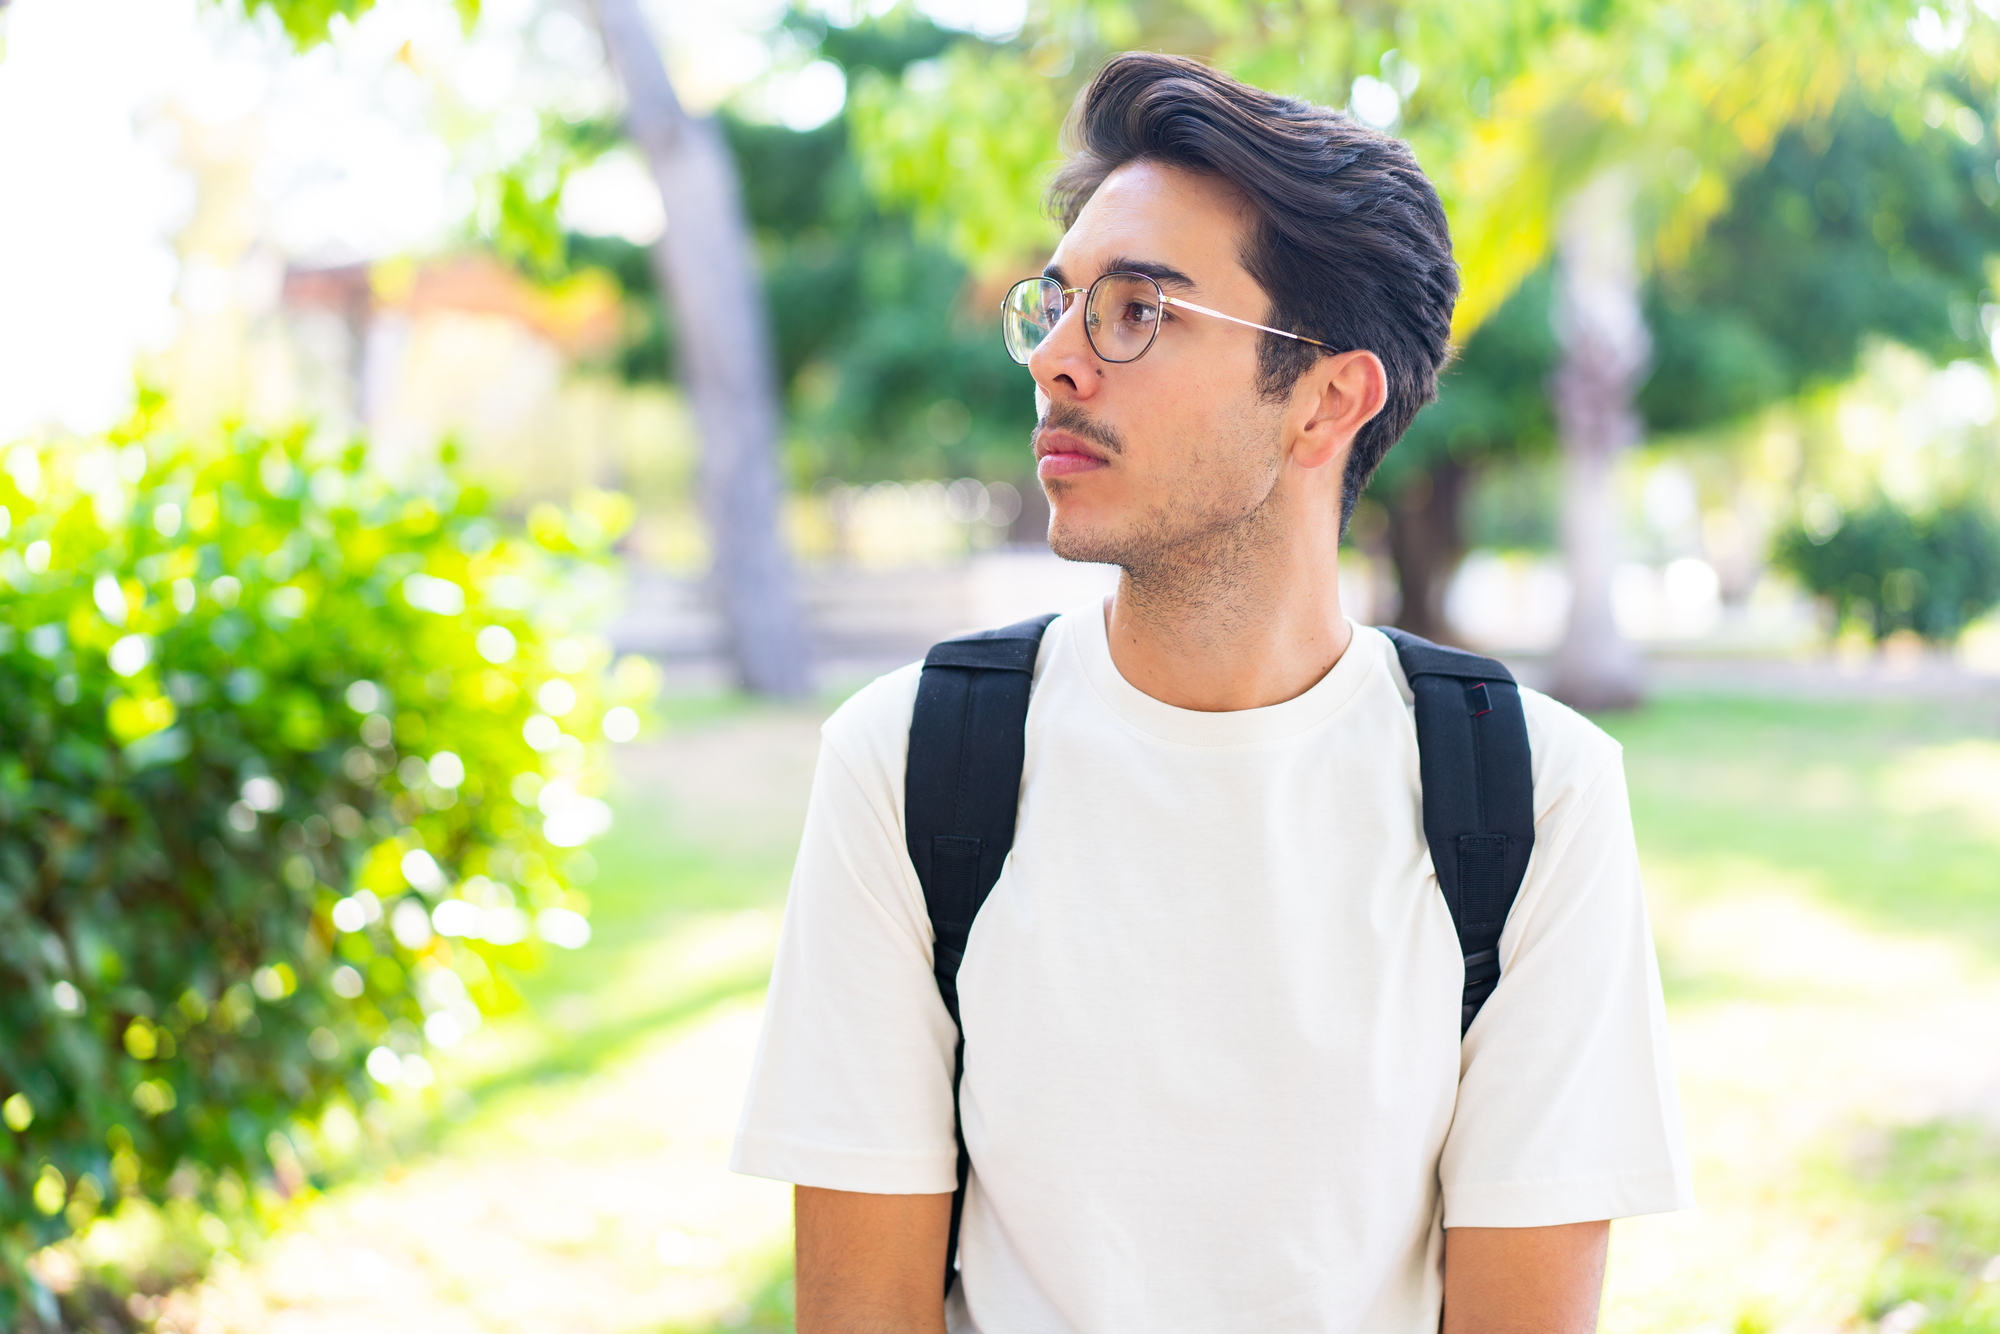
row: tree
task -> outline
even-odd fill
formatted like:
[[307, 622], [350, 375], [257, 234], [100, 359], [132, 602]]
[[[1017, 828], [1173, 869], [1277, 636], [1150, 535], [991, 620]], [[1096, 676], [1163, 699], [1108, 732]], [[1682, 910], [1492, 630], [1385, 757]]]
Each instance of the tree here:
[[[1786, 131], [1765, 161], [1734, 182], [1728, 206], [1678, 264], [1657, 267], [1646, 281], [1642, 305], [1654, 352], [1636, 406], [1651, 437], [1688, 437], [1740, 422], [1776, 403], [1848, 379], [1870, 337], [1886, 337], [1941, 361], [1983, 353], [1980, 307], [1991, 300], [1986, 260], [2000, 250], [1996, 137], [1957, 81], [1942, 78], [1920, 97], [1896, 99], [1886, 111], [1856, 95], [1823, 120]], [[1545, 386], [1559, 364], [1551, 317], [1552, 273], [1546, 268], [1524, 282], [1468, 340], [1441, 379], [1439, 397], [1386, 459], [1375, 488], [1391, 514], [1390, 538], [1404, 590], [1403, 621], [1450, 632], [1435, 616], [1444, 585], [1466, 546], [1458, 512], [1439, 498], [1463, 492], [1483, 468], [1546, 455], [1554, 448], [1555, 423]], [[1411, 619], [1424, 606], [1433, 609], [1429, 623]]]
[[1370, 490], [1388, 510], [1387, 539], [1401, 594], [1397, 624], [1429, 639], [1451, 641], [1456, 635], [1444, 614], [1444, 594], [1467, 548], [1463, 505], [1481, 475], [1494, 464], [1546, 455], [1554, 446], [1555, 423], [1545, 387], [1556, 360], [1550, 272], [1545, 268], [1529, 279], [1467, 339], [1440, 379], [1438, 400], [1420, 413], [1403, 439], [1388, 453]]
[[716, 120], [690, 116], [679, 104], [637, 0], [589, 0], [610, 61], [627, 95], [626, 122], [659, 187], [671, 222], [654, 248], [654, 269], [674, 308], [682, 375], [703, 441], [702, 492], [714, 555], [713, 578], [740, 678], [751, 690], [774, 695], [802, 695], [809, 686], [809, 649], [778, 524], [778, 406], [768, 327], [734, 162]]
[[[1557, 45], [1563, 59], [1532, 70], [1510, 87], [1490, 129], [1478, 136], [1477, 170], [1489, 177], [1496, 163], [1521, 171], [1505, 191], [1477, 190], [1471, 196], [1476, 255], [1504, 273], [1529, 257], [1521, 242], [1558, 227], [1556, 328], [1562, 355], [1550, 385], [1565, 462], [1564, 548], [1571, 583], [1571, 615], [1556, 657], [1555, 694], [1580, 707], [1617, 707], [1636, 703], [1641, 690], [1636, 654], [1617, 629], [1609, 595], [1618, 534], [1609, 483], [1615, 457], [1638, 438], [1635, 399], [1651, 349], [1640, 306], [1641, 248], [1657, 259], [1683, 253], [1726, 196], [1726, 190], [1677, 189], [1667, 165], [1683, 154], [1702, 164], [1721, 165], [1726, 179], [1767, 152], [1784, 126], [1825, 115], [1844, 86], [1879, 75], [1879, 40], [1893, 37], [1907, 11], [1899, 4], [1879, 4], [1837, 14], [1835, 5], [1801, 4], [1679, 12], [1633, 4], [1600, 29], [1579, 28]], [[1642, 204], [1654, 214], [1649, 236], [1640, 234]], [[1514, 221], [1510, 236], [1495, 229], [1500, 218]]]
[[1565, 465], [1563, 540], [1572, 585], [1568, 628], [1556, 656], [1553, 693], [1579, 708], [1629, 707], [1641, 697], [1640, 664], [1635, 650], [1619, 633], [1612, 614], [1611, 576], [1617, 557], [1617, 506], [1612, 477], [1617, 454], [1639, 440], [1642, 428], [1634, 400], [1652, 350], [1641, 308], [1637, 248], [1631, 214], [1635, 187], [1628, 173], [1607, 169], [1568, 201], [1557, 249], [1557, 281], [1554, 325], [1561, 354], [1550, 388]]
[[1730, 205], [1681, 263], [1655, 273], [1644, 302], [1657, 347], [1653, 370], [1638, 399], [1651, 431], [1688, 432], [1743, 419], [1771, 404], [1851, 377], [1867, 338], [1883, 336], [1943, 362], [1985, 351], [1979, 308], [1992, 300], [1987, 260], [2000, 251], [2000, 141], [1979, 97], [1957, 79], [1941, 77], [1917, 95], [1888, 99], [1850, 98], [1825, 120], [1784, 133], [1765, 162], [1736, 182]]
[[[637, 0], [587, 0], [611, 65], [627, 96], [626, 127], [648, 162], [672, 222], [654, 248], [654, 268], [677, 317], [679, 368], [703, 442], [702, 497], [713, 553], [713, 583], [740, 683], [763, 694], [798, 695], [810, 687], [809, 646], [779, 525], [776, 453], [779, 419], [770, 342], [736, 170], [715, 120], [688, 115], [678, 100]], [[335, 13], [353, 18], [372, 7], [373, 0], [253, 0], [251, 9], [270, 9], [301, 48], [325, 39]], [[478, 16], [478, 0], [453, 0], [468, 24]]]
[[[808, 130], [750, 122], [725, 110], [718, 115], [736, 162], [761, 264], [787, 418], [785, 469], [795, 485], [832, 477], [855, 481], [973, 475], [985, 480], [1024, 481], [1033, 467], [1026, 442], [1034, 417], [1028, 382], [1002, 349], [997, 330], [998, 293], [968, 285], [966, 267], [938, 241], [916, 236], [906, 213], [880, 205], [861, 178], [844, 112]], [[851, 81], [899, 76], [910, 63], [937, 56], [956, 36], [916, 16], [899, 11], [843, 29], [795, 13], [787, 22], [786, 38], [800, 48], [794, 59], [815, 58], [836, 62]], [[646, 251], [618, 237], [567, 237], [567, 267], [608, 271], [624, 289], [634, 319], [615, 365], [630, 380], [660, 379], [670, 366], [675, 335], [664, 319]]]
[[1896, 631], [1912, 632], [1938, 646], [1950, 646], [1966, 626], [2000, 604], [2000, 524], [1990, 506], [1965, 497], [1916, 517], [1878, 496], [1871, 505], [1844, 517], [1832, 532], [1797, 526], [1780, 535], [1775, 558], [1830, 607], [1836, 632], [1843, 623], [1859, 621], [1877, 643]]

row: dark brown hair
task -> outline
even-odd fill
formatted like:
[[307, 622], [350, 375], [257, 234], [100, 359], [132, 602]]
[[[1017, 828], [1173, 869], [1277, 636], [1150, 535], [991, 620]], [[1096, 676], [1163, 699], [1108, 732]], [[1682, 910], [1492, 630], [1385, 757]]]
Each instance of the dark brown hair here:
[[[1258, 219], [1241, 261], [1272, 301], [1264, 322], [1344, 349], [1372, 350], [1386, 367], [1387, 395], [1383, 410], [1357, 434], [1343, 477], [1342, 527], [1382, 457], [1435, 394], [1437, 373], [1449, 356], [1450, 324], [1460, 284], [1442, 204], [1406, 144], [1326, 107], [1256, 89], [1188, 58], [1130, 52], [1108, 61], [1077, 100], [1064, 129], [1065, 161], [1049, 187], [1049, 208], [1067, 230], [1103, 181], [1120, 166], [1142, 159], [1224, 179], [1245, 195]], [[1267, 396], [1282, 397], [1325, 352], [1308, 344], [1262, 334], [1258, 385]]]

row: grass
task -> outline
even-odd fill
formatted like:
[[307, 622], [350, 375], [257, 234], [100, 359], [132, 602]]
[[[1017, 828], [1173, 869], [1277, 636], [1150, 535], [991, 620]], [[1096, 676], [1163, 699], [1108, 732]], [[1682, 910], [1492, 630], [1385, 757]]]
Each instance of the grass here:
[[1923, 1308], [1925, 1330], [1938, 1334], [2000, 1330], [2000, 1142], [1990, 1125], [1961, 1121], [1938, 1121], [1889, 1131], [1862, 1153], [1839, 1182], [1892, 1228], [1885, 1256], [1861, 1291], [1863, 1311], [1874, 1318], [1915, 1305]]
[[1991, 1127], [1951, 1114], [1992, 1077], [1990, 1029], [2000, 1014], [2000, 709], [1991, 701], [1840, 702], [1697, 697], [1659, 700], [1638, 713], [1601, 720], [1622, 744], [1657, 935], [1703, 1212], [1686, 1218], [1621, 1224], [1605, 1324], [1612, 1331], [1850, 1328], [1887, 1318], [1883, 1328], [2000, 1331], [2000, 1141]]
[[2000, 851], [2000, 705], [1968, 701], [1822, 702], [1687, 698], [1662, 700], [1633, 715], [1601, 720], [1626, 748], [1636, 827], [1649, 866], [1666, 872], [1682, 899], [1726, 891], [1760, 869], [1775, 879], [1810, 882], [1815, 896], [1883, 933], [1949, 936], [2000, 962], [2000, 880], [1993, 860]]

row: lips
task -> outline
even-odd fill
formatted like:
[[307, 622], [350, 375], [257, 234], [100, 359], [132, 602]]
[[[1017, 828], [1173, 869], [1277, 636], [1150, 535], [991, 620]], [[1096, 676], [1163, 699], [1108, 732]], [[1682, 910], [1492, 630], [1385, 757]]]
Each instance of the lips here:
[[1044, 479], [1070, 476], [1108, 467], [1108, 461], [1097, 447], [1068, 432], [1057, 429], [1045, 429], [1037, 433], [1035, 444], [1038, 477]]

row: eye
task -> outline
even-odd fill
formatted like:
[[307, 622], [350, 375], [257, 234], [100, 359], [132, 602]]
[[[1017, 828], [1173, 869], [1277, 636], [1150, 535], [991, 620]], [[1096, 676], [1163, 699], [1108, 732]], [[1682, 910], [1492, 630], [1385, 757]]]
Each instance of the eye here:
[[1125, 322], [1141, 326], [1151, 323], [1158, 315], [1158, 309], [1148, 302], [1132, 301], [1126, 304], [1122, 317]]

